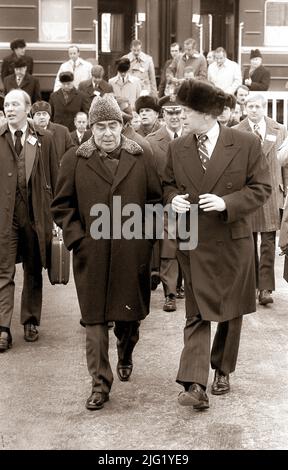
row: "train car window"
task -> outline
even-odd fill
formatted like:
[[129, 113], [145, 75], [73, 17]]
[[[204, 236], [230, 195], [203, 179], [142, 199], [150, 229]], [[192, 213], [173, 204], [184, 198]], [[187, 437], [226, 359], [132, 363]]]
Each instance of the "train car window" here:
[[265, 45], [270, 46], [288, 46], [288, 1], [282, 1], [280, 0], [276, 1], [270, 0], [265, 2]]
[[101, 52], [107, 52], [124, 51], [124, 15], [120, 14], [102, 13], [101, 16]]
[[71, 0], [39, 0], [39, 41], [44, 42], [69, 42], [71, 39]]

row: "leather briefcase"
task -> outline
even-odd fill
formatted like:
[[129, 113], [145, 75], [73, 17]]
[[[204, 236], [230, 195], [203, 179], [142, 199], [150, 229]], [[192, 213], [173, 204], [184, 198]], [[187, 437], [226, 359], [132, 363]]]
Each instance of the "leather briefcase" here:
[[69, 280], [70, 268], [70, 253], [64, 244], [62, 231], [58, 226], [54, 226], [52, 233], [51, 250], [51, 256], [50, 265], [48, 268], [48, 275], [51, 285], [60, 284], [67, 284]]

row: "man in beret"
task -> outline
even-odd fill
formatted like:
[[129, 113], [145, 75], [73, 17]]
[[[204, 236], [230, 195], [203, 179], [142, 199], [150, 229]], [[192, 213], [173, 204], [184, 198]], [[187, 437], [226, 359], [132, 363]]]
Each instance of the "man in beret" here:
[[80, 57], [80, 51], [79, 47], [75, 45], [71, 45], [68, 49], [69, 60], [61, 64], [56, 77], [54, 87], [54, 92], [60, 89], [61, 85], [60, 74], [68, 71], [72, 73], [74, 77], [74, 85], [77, 90], [80, 82], [91, 79], [91, 75], [92, 65], [91, 63], [85, 60]]
[[14, 73], [14, 67], [15, 61], [19, 58], [25, 58], [26, 63], [27, 67], [27, 71], [31, 76], [33, 73], [33, 58], [27, 55], [26, 54], [26, 43], [24, 39], [14, 39], [10, 44], [10, 48], [13, 52], [11, 54], [3, 58], [2, 66], [1, 71], [1, 77], [4, 84], [4, 78]]
[[14, 73], [5, 77], [4, 80], [4, 88], [5, 94], [14, 89], [20, 88], [21, 89], [28, 93], [33, 104], [36, 101], [41, 99], [40, 84], [38, 79], [31, 75], [27, 71], [27, 63], [25, 57], [19, 57], [14, 62]]
[[250, 91], [268, 91], [270, 84], [270, 71], [262, 65], [263, 58], [261, 53], [259, 49], [254, 49], [256, 50], [251, 50], [250, 57], [250, 67], [245, 68], [244, 73], [243, 79], [243, 83], [248, 87]]
[[88, 95], [89, 99], [89, 108], [94, 98], [94, 97], [99, 95], [102, 96], [106, 93], [113, 93], [113, 88], [108, 82], [103, 79], [104, 75], [104, 68], [100, 65], [94, 65], [91, 70], [91, 78], [87, 80], [81, 81], [77, 89], [82, 92], [87, 95]]
[[135, 108], [135, 102], [140, 96], [142, 88], [141, 87], [141, 81], [138, 77], [134, 76], [129, 73], [130, 65], [130, 60], [127, 58], [121, 58], [117, 63], [117, 75], [109, 79], [109, 83], [113, 87], [113, 92], [116, 98], [120, 97], [128, 100], [133, 109]]
[[[217, 118], [223, 111], [226, 95], [223, 91], [201, 81], [193, 80], [182, 83], [178, 97], [183, 106], [190, 129], [189, 133], [169, 143], [168, 162], [163, 180], [164, 203], [171, 203], [173, 209], [186, 224], [188, 235], [198, 221], [198, 242], [191, 234], [188, 242], [179, 234], [177, 255], [184, 275], [186, 306], [186, 325], [184, 329], [184, 345], [176, 381], [184, 387], [178, 398], [179, 404], [201, 410], [209, 408], [209, 400], [206, 392], [210, 363], [215, 372], [211, 394], [220, 395], [230, 392], [229, 375], [236, 367], [242, 320], [242, 315], [256, 311], [255, 285], [254, 247], [249, 215], [265, 203], [271, 192], [271, 183], [267, 163], [262, 154], [260, 140], [252, 134], [219, 125]], [[210, 342], [211, 320], [218, 323], [210, 356]], [[197, 219], [192, 219], [190, 209]]]
[[145, 137], [152, 132], [156, 131], [161, 127], [160, 123], [158, 119], [160, 108], [159, 103], [158, 105], [157, 99], [152, 96], [146, 95], [148, 96], [141, 96], [136, 100], [135, 105], [135, 110], [139, 115], [141, 119], [141, 126], [136, 132]]
[[60, 73], [59, 79], [61, 84], [61, 88], [51, 94], [49, 102], [51, 107], [51, 120], [56, 123], [65, 125], [71, 133], [75, 128], [74, 120], [77, 113], [82, 111], [88, 114], [89, 108], [89, 99], [85, 94], [75, 88], [74, 83], [74, 74], [68, 71]]
[[50, 121], [52, 112], [51, 107], [49, 103], [44, 101], [38, 101], [34, 103], [31, 109], [31, 114], [36, 125], [45, 130], [47, 130], [53, 135], [53, 139], [55, 143], [55, 148], [57, 153], [58, 159], [58, 164], [60, 164], [62, 157], [67, 150], [73, 146], [73, 142], [67, 127], [60, 124], [53, 123]]
[[[119, 381], [129, 381], [133, 366], [132, 354], [139, 337], [139, 325], [149, 312], [150, 294], [150, 263], [152, 248], [152, 239], [145, 239], [146, 233], [140, 216], [140, 230], [143, 236], [139, 238], [125, 236], [125, 223], [129, 220], [122, 212], [131, 208], [131, 204], [137, 205], [142, 215], [147, 204], [159, 203], [162, 197], [161, 186], [154, 163], [149, 156], [137, 143], [126, 138], [121, 133], [123, 124], [121, 111], [114, 97], [110, 95], [94, 97], [89, 113], [89, 122], [93, 136], [76, 150], [71, 148], [63, 158], [52, 208], [55, 221], [63, 230], [65, 244], [69, 250], [73, 250], [73, 262], [74, 276], [82, 319], [82, 323], [86, 325], [86, 350], [88, 370], [92, 378], [92, 392], [86, 402], [86, 408], [90, 410], [100, 410], [108, 400], [113, 378], [108, 353], [109, 342], [108, 322], [115, 321], [114, 332], [117, 338], [118, 363], [116, 368]], [[109, 222], [113, 222], [113, 229]]]
[[[161, 181], [163, 180], [165, 169], [167, 162], [167, 155], [169, 143], [173, 140], [181, 136], [183, 131], [182, 120], [182, 108], [181, 104], [175, 95], [161, 97], [159, 101], [159, 105], [162, 109], [164, 124], [156, 131], [149, 134], [146, 138], [151, 146], [156, 162], [157, 171]], [[165, 299], [163, 310], [167, 312], [171, 312], [176, 310], [176, 298], [183, 298], [183, 289], [178, 282], [179, 275], [178, 262], [176, 256], [176, 240], [168, 239], [168, 234], [167, 219], [164, 219], [164, 240], [159, 240], [160, 250], [160, 266], [159, 275], [163, 285]]]

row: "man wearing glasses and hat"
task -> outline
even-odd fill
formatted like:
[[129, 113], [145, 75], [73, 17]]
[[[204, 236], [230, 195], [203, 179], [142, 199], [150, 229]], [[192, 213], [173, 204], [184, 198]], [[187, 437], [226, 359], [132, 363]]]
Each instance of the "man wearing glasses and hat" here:
[[[159, 177], [163, 180], [165, 169], [167, 162], [167, 156], [169, 143], [173, 140], [181, 136], [183, 131], [182, 124], [182, 108], [181, 104], [175, 95], [161, 97], [159, 101], [159, 105], [162, 109], [164, 124], [159, 130], [148, 135], [146, 138], [150, 144], [153, 152]], [[183, 298], [183, 289], [177, 284], [179, 272], [178, 263], [176, 256], [176, 239], [168, 239], [168, 232], [167, 219], [164, 219], [164, 239], [159, 241], [160, 245], [160, 278], [163, 285], [165, 300], [163, 307], [163, 311], [171, 312], [176, 310], [176, 298]]]

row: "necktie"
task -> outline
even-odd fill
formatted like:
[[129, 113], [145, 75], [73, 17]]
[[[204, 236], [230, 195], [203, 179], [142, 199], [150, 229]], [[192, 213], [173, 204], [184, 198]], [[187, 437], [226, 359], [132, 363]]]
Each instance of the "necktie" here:
[[208, 136], [204, 134], [202, 134], [195, 138], [197, 138], [197, 145], [200, 161], [205, 172], [206, 170], [210, 160], [205, 142], [208, 138]]
[[16, 138], [15, 141], [15, 150], [18, 156], [19, 156], [21, 152], [23, 147], [22, 146], [21, 140], [22, 134], [23, 134], [21, 130], [17, 130], [15, 133]]
[[18, 77], [16, 77], [17, 86], [20, 86], [21, 82], [21, 77], [16, 76]]
[[178, 138], [178, 135], [176, 131], [174, 134], [174, 139]]
[[254, 134], [259, 138], [261, 143], [263, 142], [262, 136], [261, 136], [260, 132], [260, 128], [258, 124], [255, 124], [254, 127]]

